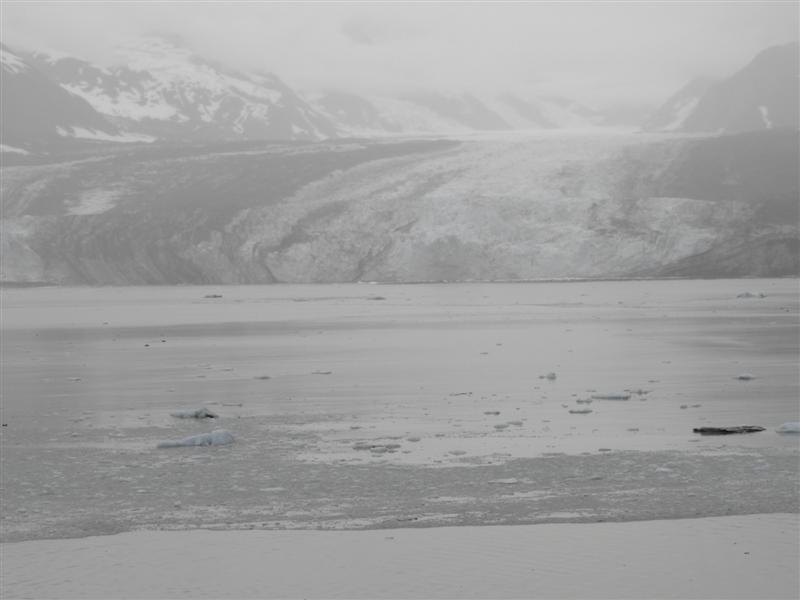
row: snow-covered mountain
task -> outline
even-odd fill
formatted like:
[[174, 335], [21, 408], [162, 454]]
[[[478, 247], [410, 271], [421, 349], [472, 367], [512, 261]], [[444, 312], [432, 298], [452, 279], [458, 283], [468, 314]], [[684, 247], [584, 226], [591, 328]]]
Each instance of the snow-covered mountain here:
[[107, 119], [126, 131], [172, 140], [269, 139], [298, 140], [317, 140], [332, 136], [335, 132], [330, 123], [319, 115], [301, 98], [276, 76], [268, 73], [244, 74], [202, 58], [187, 49], [161, 38], [142, 38], [128, 41], [119, 46], [116, 60], [119, 66], [103, 68], [75, 58], [51, 57], [41, 53], [31, 55], [39, 69], [68, 92], [83, 99]]
[[0, 44], [0, 59], [2, 70], [2, 83], [0, 87], [0, 105], [2, 112], [2, 144], [6, 152], [26, 152], [29, 147], [45, 145], [56, 145], [68, 139], [76, 139], [122, 141], [127, 138], [119, 128], [107, 120], [82, 98], [64, 89], [45, 75], [26, 57]]
[[[559, 129], [584, 130], [634, 124], [642, 108], [622, 105], [598, 110], [568, 99], [515, 92], [468, 93], [461, 91], [426, 90], [392, 95], [358, 95], [346, 90], [298, 93], [271, 72], [243, 73], [202, 57], [183, 46], [180, 40], [148, 37], [121, 42], [113, 61], [115, 66], [102, 67], [75, 57], [2, 49], [3, 71], [3, 147], [25, 150], [40, 149], [69, 140], [182, 142], [247, 140], [316, 141], [334, 138], [424, 135], [466, 135], [478, 132]], [[798, 73], [797, 44], [769, 48], [733, 77], [717, 82], [697, 79], [686, 86], [646, 120], [645, 131], [702, 132], [733, 132], [798, 126]]]
[[[244, 73], [199, 56], [175, 39], [162, 37], [132, 38], [121, 42], [113, 58], [113, 66], [103, 67], [72, 56], [39, 52], [15, 52], [4, 49], [4, 71], [10, 74], [4, 87], [5, 109], [4, 144], [8, 146], [13, 138], [26, 149], [46, 142], [39, 130], [45, 129], [50, 137], [105, 139], [113, 141], [163, 141], [284, 140], [316, 141], [337, 137], [378, 137], [421, 134], [444, 135], [491, 131], [596, 127], [611, 124], [608, 116], [563, 98], [527, 96], [505, 92], [475, 94], [458, 91], [419, 91], [399, 94], [359, 96], [346, 90], [297, 93], [271, 72]], [[23, 81], [28, 72], [37, 80], [35, 85]], [[67, 119], [64, 111], [76, 113]]]
[[693, 81], [671, 98], [648, 119], [644, 126], [646, 130], [667, 131], [731, 133], [784, 128], [797, 129], [800, 123], [798, 89], [800, 85], [800, 49], [797, 42], [768, 48], [760, 53], [746, 66], [728, 78], [715, 82], [699, 80]]

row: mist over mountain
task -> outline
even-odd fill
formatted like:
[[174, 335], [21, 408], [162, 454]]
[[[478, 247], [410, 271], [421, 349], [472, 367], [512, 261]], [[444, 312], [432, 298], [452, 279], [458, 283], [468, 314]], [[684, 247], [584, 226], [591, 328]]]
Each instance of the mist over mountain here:
[[17, 52], [3, 46], [3, 145], [28, 151], [75, 139], [118, 141], [166, 141], [283, 140], [316, 141], [341, 137], [377, 137], [411, 135], [457, 135], [475, 132], [633, 127], [640, 124], [648, 131], [683, 132], [736, 132], [798, 126], [798, 82], [797, 43], [768, 48], [732, 76], [722, 80], [694, 79], [644, 120], [645, 107], [632, 103], [618, 103], [599, 110], [567, 98], [505, 90], [479, 94], [461, 91], [423, 90], [386, 95], [358, 94], [348, 90], [297, 91], [290, 88], [275, 73], [238, 71], [198, 55], [182, 45], [180, 39], [147, 37], [124, 41], [117, 49], [118, 66], [102, 67], [74, 57], [36, 52]]
[[274, 73], [239, 71], [200, 56], [180, 44], [179, 38], [147, 37], [124, 41], [116, 50], [118, 65], [103, 67], [68, 55], [4, 50], [5, 145], [28, 150], [46, 150], [43, 145], [75, 139], [126, 141], [321, 140], [339, 137], [466, 133], [470, 132], [562, 128], [584, 128], [625, 124], [619, 113], [611, 116], [564, 98], [527, 96], [500, 90], [495, 93], [478, 95], [461, 91], [419, 91], [379, 95], [360, 95], [344, 90], [298, 92], [290, 88]]

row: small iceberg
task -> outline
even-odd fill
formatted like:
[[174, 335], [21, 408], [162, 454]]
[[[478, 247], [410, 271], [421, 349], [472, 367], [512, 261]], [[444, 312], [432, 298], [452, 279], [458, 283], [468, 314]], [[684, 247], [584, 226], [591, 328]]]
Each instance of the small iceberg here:
[[195, 410], [191, 410], [177, 411], [169, 414], [173, 417], [185, 419], [191, 418], [198, 419], [214, 418], [218, 418], [218, 415], [211, 411], [205, 408], [200, 408]]
[[229, 431], [222, 429], [218, 429], [208, 433], [200, 434], [192, 436], [176, 441], [168, 441], [159, 443], [156, 448], [170, 448], [181, 447], [204, 446], [215, 446], [232, 444], [234, 441], [234, 437]]
[[590, 397], [593, 399], [600, 400], [618, 400], [622, 401], [629, 400], [632, 394], [629, 393], [613, 393], [609, 394], [594, 394]]
[[800, 422], [786, 422], [776, 428], [776, 432], [781, 433], [800, 433]]

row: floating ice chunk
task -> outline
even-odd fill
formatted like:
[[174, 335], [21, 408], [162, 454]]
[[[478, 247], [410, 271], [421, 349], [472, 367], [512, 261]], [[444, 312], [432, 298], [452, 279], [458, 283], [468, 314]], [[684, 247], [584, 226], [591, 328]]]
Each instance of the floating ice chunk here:
[[776, 430], [779, 433], [800, 433], [800, 422], [786, 422], [779, 426]]
[[193, 418], [195, 419], [218, 418], [218, 415], [209, 410], [205, 408], [198, 408], [200, 409], [192, 410], [177, 411], [169, 414], [172, 416], [178, 418]]
[[541, 375], [540, 374], [539, 379], [546, 379], [552, 381], [556, 380], [557, 376], [555, 372], [550, 372], [545, 375]]
[[744, 381], [749, 381], [755, 379], [755, 375], [748, 373], [744, 373], [737, 375], [736, 379]]
[[588, 414], [593, 412], [592, 409], [588, 408], [580, 408], [576, 409], [570, 409], [569, 412], [571, 414]]
[[761, 293], [755, 294], [748, 291], [747, 291], [737, 295], [737, 298], [765, 298], [767, 294]]
[[188, 437], [181, 440], [162, 442], [157, 445], [158, 448], [188, 447], [195, 446], [213, 446], [230, 444], [234, 442], [234, 437], [229, 431], [222, 429], [218, 429], [208, 433], [200, 434]]
[[591, 399], [604, 400], [629, 400], [632, 394], [626, 393], [612, 393], [610, 394], [593, 394]]

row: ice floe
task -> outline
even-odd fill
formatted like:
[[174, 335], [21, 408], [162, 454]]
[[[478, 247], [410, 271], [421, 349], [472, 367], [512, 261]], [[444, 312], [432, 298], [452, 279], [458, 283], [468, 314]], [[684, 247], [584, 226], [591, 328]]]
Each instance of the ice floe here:
[[201, 419], [212, 418], [218, 418], [218, 415], [211, 411], [203, 407], [198, 409], [193, 410], [189, 410], [177, 411], [169, 414], [174, 417], [186, 419], [187, 418]]
[[156, 447], [161, 448], [188, 447], [195, 446], [212, 446], [233, 444], [234, 440], [234, 436], [228, 431], [223, 429], [218, 429], [208, 433], [200, 434], [188, 437], [181, 440], [161, 442]]
[[786, 422], [776, 428], [776, 431], [780, 433], [800, 433], [800, 422]]

